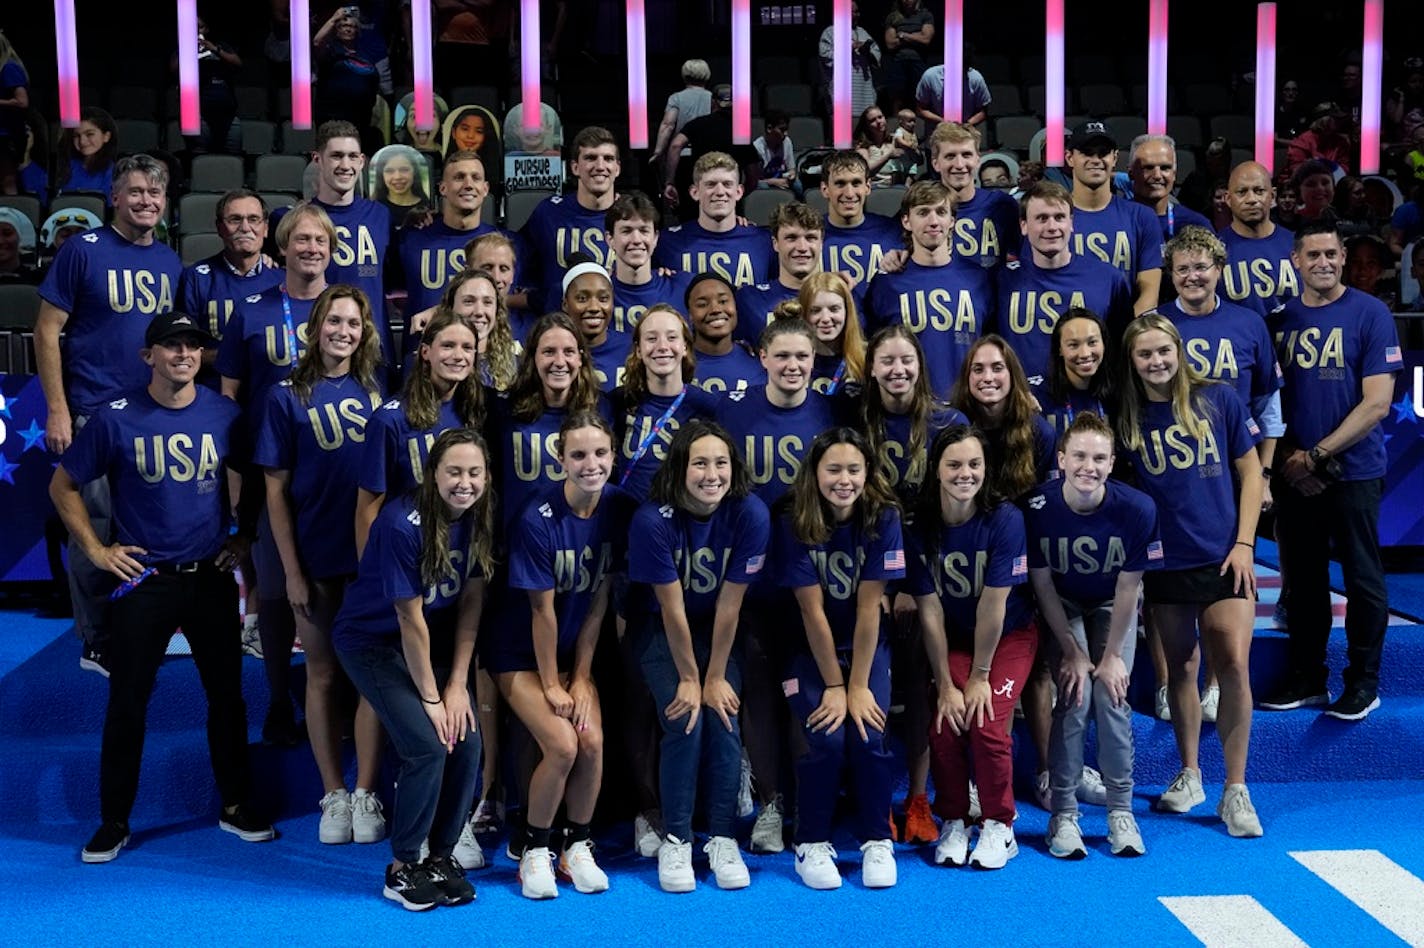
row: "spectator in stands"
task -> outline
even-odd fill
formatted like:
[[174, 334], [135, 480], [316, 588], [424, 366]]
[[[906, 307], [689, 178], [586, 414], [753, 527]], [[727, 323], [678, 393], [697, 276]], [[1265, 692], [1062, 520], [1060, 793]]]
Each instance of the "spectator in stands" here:
[[69, 146], [65, 161], [58, 169], [56, 194], [80, 191], [92, 191], [104, 194], [107, 202], [111, 202], [111, 186], [119, 144], [115, 122], [108, 112], [96, 107], [88, 107], [81, 111], [79, 124], [68, 136]]
[[[690, 203], [681, 200], [686, 184], [692, 182], [689, 174], [686, 182], [679, 180], [678, 169], [690, 170], [703, 155], [713, 152], [730, 154], [740, 169], [744, 181], [750, 190], [756, 187], [756, 176], [750, 173], [759, 160], [755, 149], [745, 145], [734, 145], [732, 137], [732, 87], [726, 84], [720, 84], [713, 88], [712, 109], [708, 114], [690, 122], [673, 139], [666, 153], [663, 197], [670, 207], [678, 208], [681, 220], [689, 220], [696, 212]], [[688, 150], [687, 161], [681, 160], [684, 147]]]
[[1345, 239], [1360, 235], [1383, 237], [1388, 222], [1377, 214], [1368, 199], [1366, 187], [1361, 179], [1353, 175], [1345, 175], [1336, 182], [1331, 206], [1338, 228]]
[[1284, 146], [1307, 129], [1310, 123], [1309, 117], [1300, 98], [1300, 83], [1293, 79], [1288, 79], [1282, 84], [1276, 110], [1275, 135], [1277, 144]]
[[[201, 118], [201, 129], [193, 151], [241, 154], [241, 128], [236, 116], [237, 104], [230, 80], [242, 64], [241, 58], [229, 44], [212, 39], [207, 23], [200, 17], [198, 21], [198, 42], [199, 102]], [[170, 71], [176, 78], [179, 70], [178, 52], [174, 52], [170, 61]]]
[[[858, 2], [851, 2], [852, 23], [850, 68], [851, 72], [851, 115], [859, 115], [876, 102], [874, 74], [880, 63], [881, 51], [873, 38], [860, 23], [860, 10]], [[819, 43], [819, 57], [821, 66], [823, 99], [827, 103], [833, 102], [834, 97], [831, 89], [834, 67], [834, 26], [827, 26], [821, 35]]]
[[402, 97], [396, 107], [394, 136], [396, 143], [408, 145], [429, 156], [431, 161], [437, 163], [443, 152], [443, 138], [442, 131], [449, 109], [443, 97], [435, 96], [433, 106], [434, 116], [433, 127], [427, 131], [419, 131], [416, 127], [416, 122], [413, 104], [415, 93], [411, 92]]
[[1415, 131], [1424, 125], [1424, 58], [1412, 57], [1405, 61], [1406, 76], [1404, 82], [1393, 90], [1385, 104], [1385, 113], [1392, 127], [1389, 141], [1408, 142], [1413, 139]]
[[1182, 183], [1178, 194], [1180, 202], [1191, 209], [1205, 215], [1211, 212], [1215, 188], [1228, 182], [1231, 170], [1231, 143], [1224, 137], [1218, 136], [1208, 143], [1203, 152], [1203, 161]]
[[379, 90], [380, 80], [375, 61], [363, 53], [358, 44], [361, 29], [359, 14], [354, 6], [340, 6], [318, 30], [313, 38], [313, 54], [316, 77], [314, 115], [316, 122], [347, 121], [364, 131], [371, 126], [372, 113]]
[[1175, 141], [1167, 135], [1141, 135], [1132, 142], [1129, 170], [1133, 200], [1151, 209], [1159, 222], [1164, 242], [1171, 239], [1185, 226], [1196, 225], [1215, 230], [1204, 216], [1179, 204], [1173, 196], [1176, 181], [1177, 153]]
[[882, 77], [882, 91], [896, 109], [913, 102], [917, 85], [927, 66], [926, 56], [936, 36], [933, 13], [925, 7], [921, 0], [898, 0], [885, 20], [885, 48], [891, 54]]
[[1276, 223], [1290, 231], [1296, 230], [1302, 223], [1300, 211], [1301, 202], [1299, 190], [1292, 179], [1287, 177], [1277, 182], [1277, 193], [1276, 204], [1273, 214]]
[[435, 205], [428, 192], [429, 167], [423, 156], [411, 146], [396, 145], [388, 146], [377, 153], [374, 161], [372, 194], [373, 200], [385, 204], [391, 213], [392, 224], [398, 229], [404, 227], [409, 216], [423, 214], [432, 210]]
[[23, 213], [11, 207], [0, 207], [0, 283], [15, 283], [38, 284], [39, 272], [35, 266], [36, 234], [32, 221]]
[[54, 257], [65, 242], [74, 235], [102, 226], [102, 221], [89, 211], [79, 208], [65, 208], [51, 214], [42, 224], [39, 237], [42, 264], [47, 265]]
[[[79, 239], [66, 242], [40, 288], [41, 303], [35, 333], [35, 353], [47, 405], [46, 448], [61, 456], [87, 421], [105, 404], [145, 385], [151, 373], [136, 354], [147, 346], [143, 331], [153, 317], [171, 310], [182, 266], [178, 255], [154, 236], [166, 208], [167, 170], [157, 159], [141, 154], [116, 163], [110, 192], [115, 214], [112, 226], [87, 232]], [[108, 675], [104, 652], [108, 636], [107, 597], [114, 587], [105, 567], [92, 561], [78, 542], [70, 542], [69, 565], [77, 631], [86, 644], [81, 667]], [[109, 540], [112, 511], [107, 481], [100, 478], [85, 485], [81, 495], [100, 541]]]
[[1405, 294], [1401, 293], [1398, 305], [1398, 312], [1419, 312], [1424, 309], [1424, 241], [1417, 241], [1413, 244], [1409, 258], [1410, 274], [1413, 279], [1413, 292], [1411, 298], [1405, 298]]
[[789, 115], [781, 110], [772, 109], [767, 112], [764, 122], [764, 135], [752, 142], [760, 160], [761, 168], [757, 184], [757, 188], [773, 188], [792, 191], [799, 197], [803, 190], [796, 173], [796, 160], [793, 144], [787, 134], [790, 121]]
[[[917, 115], [931, 127], [950, 118], [944, 114], [945, 68], [942, 64], [926, 69], [916, 86], [915, 101]], [[982, 125], [987, 119], [992, 98], [984, 77], [976, 68], [965, 66], [961, 111], [963, 124], [974, 126]]]
[[1321, 160], [1309, 160], [1294, 169], [1291, 182], [1299, 196], [1300, 204], [1298, 212], [1301, 219], [1306, 222], [1314, 221], [1324, 216], [1335, 216], [1332, 207], [1335, 194], [1335, 181], [1332, 167], [1328, 162]]
[[1019, 167], [1015, 189], [1010, 194], [1017, 199], [1020, 199], [1040, 181], [1044, 179], [1046, 168], [1043, 162], [1030, 160], [1022, 163]]
[[[448, 89], [466, 84], [503, 85], [509, 45], [510, 11], [513, 5], [499, 0], [442, 0], [433, 5], [434, 61], [436, 85]], [[410, 3], [405, 1], [402, 5], [403, 27], [407, 49], [411, 38]]]
[[[0, 32], [0, 184], [15, 173], [26, 149], [26, 129], [27, 113], [30, 103], [28, 89], [29, 78], [24, 64], [5, 35]], [[0, 189], [0, 193], [14, 194], [14, 190]]]
[[897, 164], [912, 158], [912, 150], [905, 146], [888, 132], [887, 122], [883, 111], [878, 105], [872, 105], [862, 112], [853, 137], [854, 147], [865, 159], [869, 168], [871, 187], [884, 187], [905, 182], [904, 174]]
[[1342, 134], [1351, 135], [1359, 131], [1362, 100], [1362, 67], [1357, 52], [1342, 65], [1335, 101], [1343, 105], [1339, 123]]
[[1344, 284], [1380, 300], [1393, 310], [1397, 307], [1399, 294], [1392, 281], [1383, 279], [1385, 272], [1393, 266], [1394, 261], [1387, 247], [1379, 237], [1371, 234], [1351, 237], [1345, 241], [1346, 257], [1344, 276]]
[[670, 95], [667, 100], [650, 160], [655, 164], [663, 160], [664, 151], [675, 136], [691, 121], [709, 113], [712, 108], [712, 94], [707, 87], [711, 75], [710, 68], [704, 59], [689, 59], [683, 63], [681, 71], [684, 88]]
[[48, 136], [45, 122], [38, 110], [28, 109], [25, 116], [25, 132], [20, 153], [8, 171], [0, 170], [0, 194], [27, 194], [36, 197], [42, 206], [48, 205], [50, 181]]
[[1287, 149], [1287, 168], [1293, 172], [1306, 162], [1315, 159], [1322, 160], [1345, 171], [1350, 171], [1352, 148], [1351, 140], [1341, 131], [1346, 115], [1336, 103], [1327, 101], [1319, 104], [1312, 110], [1312, 120], [1309, 128], [1293, 139]]
[[1388, 240], [1389, 248], [1396, 256], [1403, 257], [1406, 246], [1424, 235], [1424, 183], [1416, 183], [1410, 190], [1410, 197], [1397, 208], [1390, 220]]
[[982, 162], [979, 171], [979, 186], [983, 189], [1009, 191], [1014, 185], [1015, 174], [1007, 159], [995, 157]]

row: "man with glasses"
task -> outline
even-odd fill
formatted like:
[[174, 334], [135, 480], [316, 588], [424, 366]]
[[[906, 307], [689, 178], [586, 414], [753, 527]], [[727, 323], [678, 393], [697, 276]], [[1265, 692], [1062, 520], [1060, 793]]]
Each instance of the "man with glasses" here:
[[[166, 209], [167, 167], [149, 155], [141, 154], [118, 160], [112, 178], [113, 223], [66, 240], [39, 289], [41, 304], [35, 330], [36, 359], [47, 406], [45, 447], [62, 456], [86, 421], [104, 405], [147, 383], [150, 373], [139, 357], [149, 322], [157, 315], [171, 311], [182, 266], [178, 255], [154, 235]], [[80, 667], [108, 676], [104, 653], [108, 636], [108, 597], [114, 586], [113, 577], [92, 563], [78, 544], [71, 541], [68, 560], [76, 630], [85, 643]], [[101, 476], [85, 483], [80, 493], [95, 535], [107, 544], [112, 530], [108, 481]]]
[[[204, 319], [205, 330], [216, 340], [221, 340], [223, 331], [237, 304], [242, 300], [279, 284], [284, 272], [264, 256], [262, 249], [268, 233], [268, 210], [264, 198], [250, 190], [238, 189], [225, 193], [216, 206], [216, 231], [223, 243], [222, 251], [183, 270], [179, 281], [178, 309]], [[204, 350], [200, 383], [216, 389], [219, 381], [211, 369], [216, 346]]]
[[1077, 254], [1090, 254], [1126, 272], [1135, 289], [1134, 311], [1138, 315], [1153, 309], [1158, 302], [1162, 261], [1162, 242], [1156, 216], [1152, 210], [1112, 193], [1112, 180], [1118, 157], [1117, 145], [1101, 121], [1089, 121], [1075, 127], [1067, 143], [1065, 162], [1072, 175], [1072, 192], [1074, 211], [1073, 251]]

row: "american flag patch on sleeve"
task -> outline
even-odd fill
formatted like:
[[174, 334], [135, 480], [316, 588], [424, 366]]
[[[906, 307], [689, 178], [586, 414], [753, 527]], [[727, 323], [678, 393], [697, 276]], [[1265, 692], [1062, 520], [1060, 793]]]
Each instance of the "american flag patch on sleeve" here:
[[1012, 568], [1012, 576], [1022, 576], [1027, 575], [1028, 571], [1026, 554], [1014, 557]]
[[1149, 561], [1158, 561], [1163, 560], [1164, 556], [1162, 542], [1160, 540], [1151, 542], [1147, 549], [1147, 557]]
[[1248, 432], [1254, 436], [1260, 435], [1260, 429], [1255, 419], [1248, 416], [1247, 421]]
[[1386, 363], [1402, 363], [1402, 358], [1401, 347], [1397, 345], [1386, 348], [1384, 354]]
[[905, 557], [903, 549], [897, 549], [892, 551], [887, 551], [884, 555], [884, 570], [902, 570], [906, 568]]
[[764, 553], [748, 558], [745, 570], [746, 575], [753, 575], [759, 573], [763, 567], [765, 559]]

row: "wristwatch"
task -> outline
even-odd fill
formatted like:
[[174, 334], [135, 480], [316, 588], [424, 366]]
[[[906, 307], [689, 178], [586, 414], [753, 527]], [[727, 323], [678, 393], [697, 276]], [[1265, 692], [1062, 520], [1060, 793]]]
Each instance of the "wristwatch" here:
[[1322, 465], [1327, 461], [1330, 456], [1329, 452], [1323, 449], [1318, 444], [1309, 449], [1308, 454], [1313, 464], [1318, 465]]

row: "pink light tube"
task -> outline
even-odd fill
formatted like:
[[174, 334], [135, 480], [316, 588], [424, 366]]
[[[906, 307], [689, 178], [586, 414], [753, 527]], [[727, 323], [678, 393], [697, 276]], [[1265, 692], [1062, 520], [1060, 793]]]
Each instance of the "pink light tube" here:
[[180, 124], [182, 135], [195, 136], [201, 132], [198, 95], [198, 33], [196, 0], [177, 0], [179, 85], [180, 91]]
[[308, 0], [290, 0], [290, 19], [289, 30], [290, 42], [292, 113], [292, 128], [299, 130], [312, 129], [311, 61], [310, 16]]
[[1361, 153], [1359, 169], [1361, 174], [1378, 174], [1380, 169], [1380, 139], [1382, 62], [1383, 0], [1364, 0], [1364, 35], [1362, 59], [1361, 133], [1360, 140]]
[[733, 143], [738, 144], [751, 144], [751, 90], [750, 67], [751, 52], [750, 33], [750, 0], [732, 0], [731, 33], [732, 47], [733, 131]]
[[521, 116], [524, 135], [531, 140], [540, 134], [541, 124], [541, 81], [539, 0], [521, 0], [521, 87], [522, 103]]
[[1049, 166], [1060, 167], [1064, 164], [1065, 133], [1064, 126], [1064, 0], [1046, 0], [1045, 89], [1046, 130], [1044, 160]]
[[1167, 118], [1168, 0], [1151, 0], [1149, 19], [1148, 78], [1148, 133], [1154, 135], [1166, 135]]
[[411, 24], [412, 66], [414, 83], [413, 96], [413, 110], [416, 130], [428, 132], [435, 129], [433, 94], [433, 48], [430, 4], [418, 2], [411, 5], [412, 20]]
[[1276, 3], [1264, 2], [1257, 5], [1257, 57], [1255, 75], [1256, 92], [1255, 107], [1255, 160], [1266, 168], [1269, 174], [1274, 172], [1275, 142], [1274, 127], [1275, 117], [1276, 61]]
[[959, 122], [963, 120], [963, 93], [965, 69], [963, 59], [963, 0], [945, 0], [944, 17], [944, 75], [942, 115], [946, 121]]
[[58, 82], [61, 125], [66, 128], [75, 128], [79, 123], [80, 104], [74, 0], [55, 0], [56, 49], [58, 68]]
[[852, 85], [851, 81], [853, 70], [851, 0], [834, 0], [833, 21], [833, 65], [832, 69], [833, 115], [833, 144], [838, 149], [849, 149], [852, 145]]
[[627, 26], [628, 96], [630, 148], [645, 149], [649, 147], [646, 51], [646, 22], [644, 0], [627, 0], [626, 8]]

